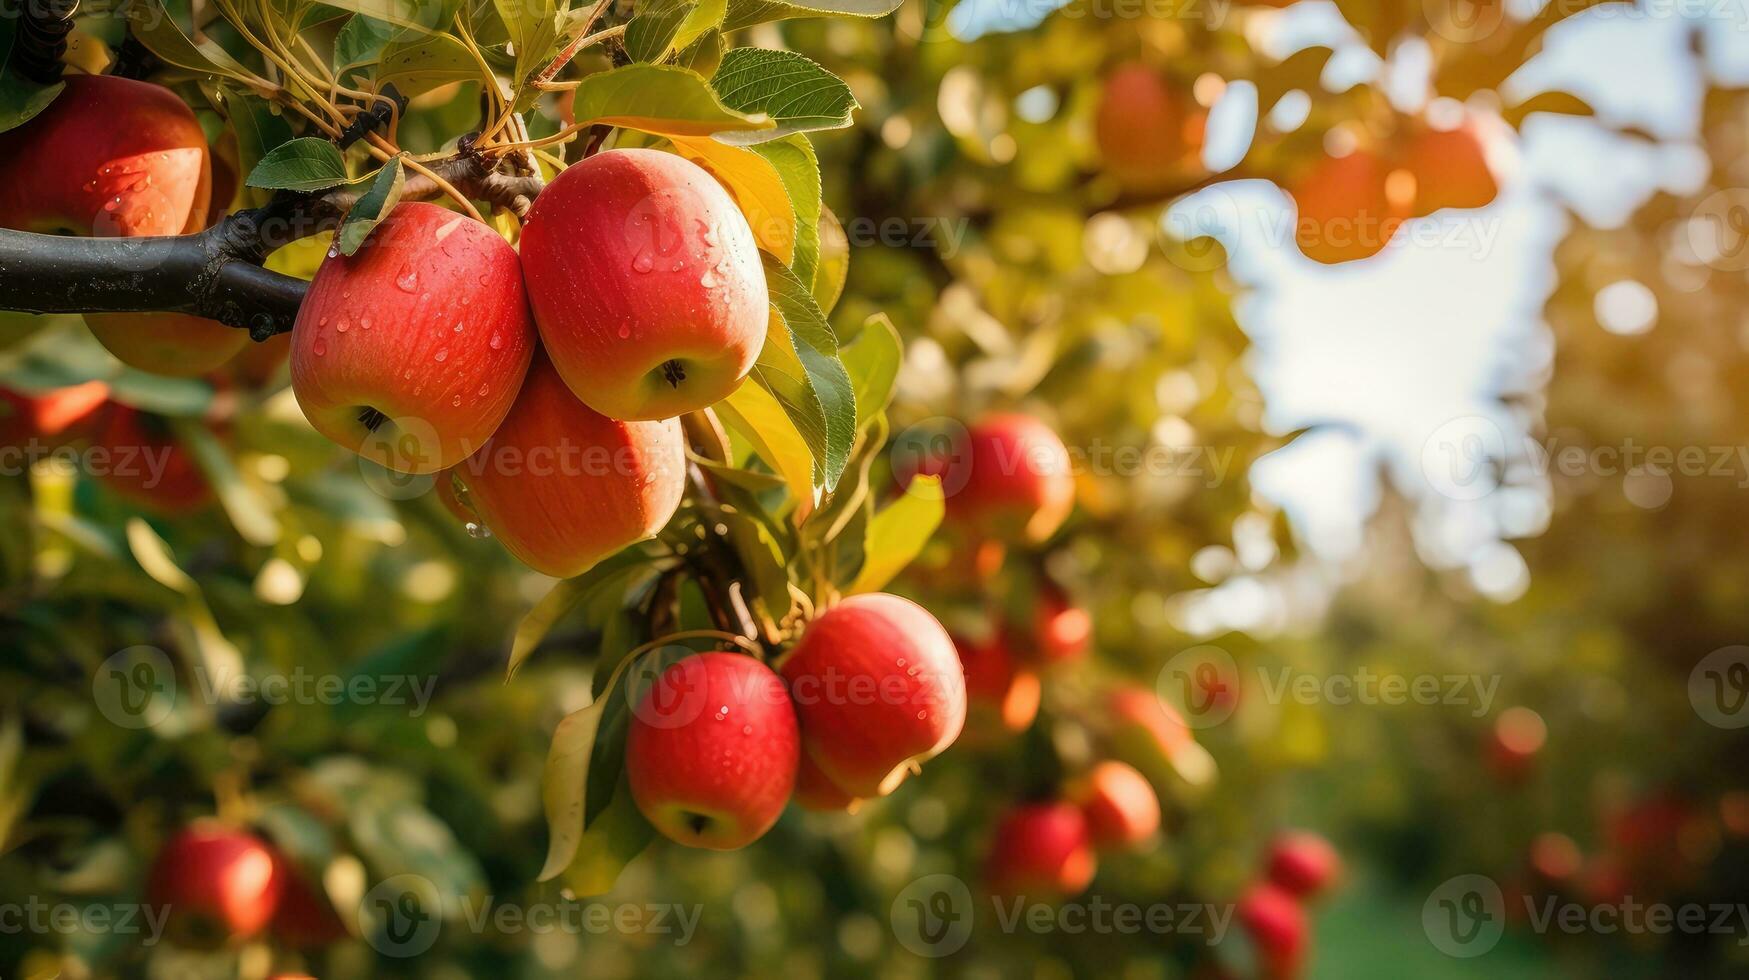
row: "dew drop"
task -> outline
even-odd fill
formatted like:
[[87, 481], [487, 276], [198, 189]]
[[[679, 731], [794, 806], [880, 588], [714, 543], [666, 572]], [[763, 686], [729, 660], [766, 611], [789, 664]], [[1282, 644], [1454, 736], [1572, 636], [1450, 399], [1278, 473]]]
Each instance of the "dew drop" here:
[[464, 329], [464, 323], [461, 321], [457, 321], [453, 328], [453, 332], [458, 333], [462, 333]]
[[927, 717], [927, 711], [920, 710], [915, 717], [919, 720], [925, 720]]
[[630, 335], [630, 329], [628, 325], [621, 324], [617, 332], [620, 339], [627, 339]]
[[715, 269], [707, 269], [700, 278], [700, 285], [707, 289], [711, 289], [721, 285], [721, 281], [717, 278]]
[[677, 260], [672, 267], [670, 271], [677, 272], [682, 271], [685, 265], [684, 260]]
[[321, 340], [317, 340], [313, 347], [313, 352], [315, 356], [320, 357], [325, 355], [327, 348], [325, 342]]
[[501, 334], [494, 332], [489, 341], [489, 346], [495, 350], [502, 349], [503, 345], [503, 338]]
[[88, 192], [96, 191], [98, 181], [94, 179], [84, 184], [84, 190]]
[[328, 317], [324, 315], [318, 318], [317, 323], [318, 327], [326, 325], [328, 321]]
[[414, 371], [411, 369], [407, 369], [403, 374], [403, 378], [406, 380], [411, 380], [414, 375]]
[[752, 734], [752, 727], [749, 725], [744, 725], [742, 728], [742, 732], [743, 736]]
[[438, 362], [442, 362], [446, 360], [448, 355], [447, 349], [441, 349], [434, 356], [434, 360]]
[[460, 407], [462, 403], [462, 397], [458, 395], [452, 398], [452, 407]]
[[477, 392], [479, 396], [484, 397], [489, 393], [489, 386], [486, 384], [482, 384], [479, 388]]
[[113, 212], [118, 208], [122, 199], [118, 196], [106, 201], [103, 207], [106, 212]]
[[486, 539], [492, 536], [491, 531], [483, 525], [475, 522], [469, 522], [465, 525], [465, 529], [469, 536], [476, 539]]
[[641, 273], [648, 273], [652, 271], [654, 267], [654, 261], [647, 252], [639, 254], [634, 260], [633, 267], [634, 271]]
[[404, 292], [411, 293], [417, 288], [418, 282], [417, 272], [408, 264], [402, 267], [396, 279], [396, 285]]
[[343, 318], [336, 322], [336, 331], [343, 334], [350, 329], [350, 324]]
[[368, 330], [372, 327], [371, 319], [367, 316], [361, 318], [359, 326], [360, 325], [361, 329]]

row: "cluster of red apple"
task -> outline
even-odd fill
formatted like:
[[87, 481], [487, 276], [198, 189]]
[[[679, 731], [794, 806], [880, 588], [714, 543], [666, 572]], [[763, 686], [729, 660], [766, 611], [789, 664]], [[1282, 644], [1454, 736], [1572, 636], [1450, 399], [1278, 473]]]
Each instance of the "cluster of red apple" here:
[[[1319, 263], [1333, 264], [1369, 257], [1387, 246], [1403, 222], [1442, 210], [1480, 208], [1491, 202], [1498, 193], [1498, 173], [1507, 148], [1498, 120], [1465, 112], [1456, 126], [1436, 127], [1424, 119], [1412, 120], [1388, 146], [1357, 148], [1342, 156], [1327, 155], [1316, 160], [1287, 188], [1298, 210], [1294, 238], [1305, 255]], [[1096, 139], [1105, 171], [1127, 190], [1137, 193], [1168, 192], [1207, 172], [1200, 160], [1208, 114], [1157, 67], [1132, 61], [1116, 67], [1105, 78], [1095, 117]]]
[[1097, 868], [1096, 849], [1131, 849], [1153, 837], [1160, 827], [1161, 807], [1153, 787], [1137, 769], [1117, 760], [1104, 760], [1091, 767], [1087, 773], [1072, 783], [1062, 799], [1020, 804], [1007, 811], [998, 822], [989, 851], [986, 875], [992, 893], [1051, 900], [1076, 896], [1089, 886]]
[[[450, 473], [465, 510], [529, 566], [557, 576], [570, 576], [663, 527], [680, 502], [686, 461], [677, 416], [709, 405], [730, 393], [748, 373], [765, 339], [768, 301], [759, 252], [747, 222], [728, 194], [706, 171], [679, 156], [648, 150], [602, 152], [567, 169], [541, 194], [522, 228], [520, 252], [485, 225], [434, 205], [405, 202], [386, 215], [355, 255], [329, 254], [312, 283], [289, 340], [293, 391], [315, 429], [392, 469], [409, 474]], [[0, 137], [0, 226], [25, 230], [126, 237], [174, 235], [204, 228], [214, 197], [212, 156], [191, 110], [165, 88], [117, 77], [74, 75], [59, 98], [35, 118]], [[216, 322], [174, 314], [88, 315], [92, 332], [125, 364], [156, 373], [198, 377], [240, 357], [248, 336]], [[206, 485], [191, 463], [185, 475], [151, 495], [168, 509], [187, 510], [206, 500]], [[113, 435], [140, 440], [147, 426], [122, 413]]]
[[1500, 160], [1506, 145], [1499, 132], [1505, 124], [1481, 115], [1466, 114], [1455, 128], [1435, 128], [1422, 119], [1412, 123], [1401, 140], [1376, 148], [1358, 147], [1343, 156], [1324, 156], [1311, 165], [1289, 189], [1297, 209], [1295, 238], [1303, 253], [1314, 261], [1331, 264], [1367, 258], [1383, 250], [1406, 221], [1427, 216], [1444, 209], [1472, 209], [1486, 206], [1498, 195]]
[[251, 833], [215, 822], [201, 821], [182, 828], [165, 843], [149, 870], [145, 892], [147, 904], [167, 910], [166, 936], [185, 948], [206, 949], [268, 933], [282, 945], [294, 948], [319, 947], [345, 937], [346, 928], [320, 887], [311, 885], [283, 852]]
[[1302, 975], [1309, 956], [1309, 927], [1306, 917], [1306, 903], [1326, 893], [1341, 875], [1341, 858], [1328, 840], [1312, 832], [1296, 831], [1282, 834], [1270, 846], [1266, 860], [1264, 878], [1244, 891], [1235, 908], [1235, 915], [1250, 937], [1264, 975], [1279, 980], [1285, 980]]

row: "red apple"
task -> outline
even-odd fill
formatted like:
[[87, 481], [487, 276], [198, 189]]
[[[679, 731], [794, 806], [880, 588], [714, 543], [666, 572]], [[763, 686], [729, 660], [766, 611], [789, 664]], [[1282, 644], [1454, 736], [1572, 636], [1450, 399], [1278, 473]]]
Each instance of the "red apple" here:
[[665, 670], [637, 704], [629, 723], [625, 759], [630, 787], [639, 809], [661, 833], [682, 844], [720, 850], [740, 848], [762, 836], [779, 817], [795, 786], [800, 742], [795, 714], [782, 680], [758, 659], [737, 653], [717, 652], [687, 657]]
[[515, 251], [487, 225], [428, 203], [401, 203], [377, 226], [354, 256], [332, 254], [320, 264], [292, 331], [291, 377], [294, 394], [313, 426], [334, 441], [393, 470], [414, 474], [431, 473], [462, 461], [487, 442], [516, 399], [537, 343]]
[[1383, 250], [1405, 218], [1405, 208], [1393, 202], [1386, 189], [1387, 170], [1378, 157], [1370, 151], [1358, 149], [1342, 157], [1323, 157], [1289, 190], [1297, 209], [1295, 239], [1306, 256], [1319, 263], [1334, 264], [1369, 257]]
[[1126, 686], [1113, 691], [1109, 698], [1107, 719], [1115, 740], [1170, 758], [1186, 745], [1194, 742], [1194, 737], [1189, 727], [1171, 706], [1165, 703], [1154, 693], [1139, 687]]
[[119, 77], [68, 74], [65, 89], [45, 110], [23, 125], [0, 134], [0, 227], [45, 233], [121, 237], [173, 235], [204, 226], [210, 195], [210, 167], [204, 134], [192, 111], [167, 88]]
[[686, 465], [682, 433], [678, 420], [625, 422], [605, 418], [575, 398], [545, 356], [535, 358], [521, 392], [501, 426], [478, 452], [455, 468], [473, 512], [513, 555], [534, 569], [559, 578], [578, 575], [612, 553], [659, 533], [678, 507], [684, 487]]
[[1430, 215], [1444, 208], [1467, 209], [1484, 207], [1496, 198], [1499, 186], [1489, 160], [1484, 124], [1473, 117], [1457, 128], [1448, 130], [1424, 128], [1411, 138], [1405, 150], [1402, 165], [1415, 179], [1416, 192], [1412, 212], [1413, 217]]
[[168, 908], [170, 936], [181, 945], [210, 946], [251, 937], [267, 926], [276, 911], [283, 886], [272, 850], [262, 841], [249, 833], [203, 822], [184, 829], [170, 839], [156, 857], [147, 879], [146, 900], [151, 906]]
[[1533, 871], [1543, 880], [1552, 884], [1563, 885], [1573, 880], [1585, 865], [1584, 855], [1575, 841], [1567, 835], [1559, 832], [1543, 832], [1534, 839], [1529, 850], [1529, 862]]
[[943, 627], [927, 610], [909, 600], [886, 593], [853, 595], [814, 618], [780, 666], [791, 687], [807, 753], [831, 780], [854, 797], [873, 798], [887, 795], [916, 767], [944, 750], [961, 733], [966, 717], [966, 688], [958, 654]]
[[856, 811], [861, 801], [839, 788], [803, 751], [799, 760], [795, 788], [795, 800], [803, 809], [819, 812]]
[[[105, 237], [170, 236], [205, 228], [211, 192], [211, 160], [203, 132], [191, 110], [167, 88], [114, 76], [68, 75], [64, 91], [43, 111], [24, 125], [0, 134], [0, 227], [47, 233]], [[155, 373], [197, 377], [225, 362], [247, 342], [246, 332], [186, 314], [125, 314], [89, 314], [85, 320], [99, 340], [124, 363]]]
[[1195, 170], [1201, 146], [1203, 114], [1182, 94], [1174, 90], [1162, 74], [1146, 64], [1132, 63], [1117, 67], [1105, 80], [1095, 118], [1096, 140], [1107, 172], [1130, 190], [1145, 191], [1168, 188], [1187, 170]]
[[270, 931], [276, 939], [288, 945], [298, 947], [316, 947], [339, 941], [347, 936], [347, 931], [333, 905], [319, 885], [308, 880], [285, 854], [276, 850], [274, 854], [276, 865], [276, 875], [282, 883], [279, 901], [270, 924]]
[[1018, 665], [1009, 638], [1001, 630], [989, 640], [981, 643], [958, 638], [954, 640], [962, 664], [968, 703], [967, 734], [975, 733], [985, 739], [994, 735], [1023, 731], [1031, 725], [1037, 713], [1041, 697], [1041, 687], [1037, 674]]
[[1284, 890], [1302, 898], [1310, 898], [1327, 890], [1340, 875], [1342, 862], [1334, 846], [1322, 836], [1308, 831], [1292, 831], [1281, 835], [1271, 845], [1267, 861], [1269, 879]]
[[756, 241], [746, 219], [720, 184], [699, 166], [679, 156], [646, 148], [603, 152], [570, 166], [541, 192], [523, 228], [520, 255], [540, 336], [559, 372], [579, 398], [607, 417], [631, 420], [668, 418], [705, 407], [729, 395], [749, 372], [763, 345], [768, 323], [768, 294]]
[[1294, 895], [1274, 884], [1265, 882], [1254, 885], [1243, 894], [1236, 906], [1236, 916], [1249, 935], [1258, 953], [1265, 976], [1278, 980], [1286, 980], [1301, 974], [1306, 958], [1309, 929], [1304, 910]]
[[1074, 508], [1075, 488], [1068, 450], [1052, 428], [1030, 416], [1010, 413], [989, 416], [958, 437], [943, 452], [914, 459], [894, 458], [896, 476], [905, 486], [917, 474], [940, 476], [949, 519], [979, 534], [1001, 539], [1043, 541], [1056, 531]]
[[198, 511], [213, 500], [213, 489], [190, 452], [175, 439], [166, 420], [114, 402], [102, 414], [92, 434], [89, 461], [94, 474], [120, 496], [150, 512], [171, 516], [182, 516]]
[[84, 423], [91, 421], [108, 398], [109, 388], [104, 381], [91, 381], [35, 393], [0, 388], [0, 447], [28, 448], [33, 440], [50, 450], [60, 444], [58, 437], [71, 434]]
[[1062, 663], [1080, 659], [1088, 652], [1092, 638], [1092, 621], [1087, 612], [1073, 603], [1071, 597], [1057, 587], [1048, 585], [1035, 596], [1033, 647], [1040, 659], [1046, 663]]
[[998, 823], [988, 857], [987, 876], [993, 894], [1041, 900], [1051, 900], [1077, 896], [1091, 883], [1097, 864], [1083, 811], [1069, 803], [1057, 801], [1020, 805], [1009, 810]]
[[289, 359], [291, 347], [291, 334], [287, 332], [275, 335], [266, 341], [258, 343], [247, 343], [222, 369], [235, 383], [251, 389], [261, 389], [273, 382]]
[[1099, 763], [1075, 786], [1070, 795], [1082, 808], [1093, 844], [1104, 847], [1131, 847], [1153, 836], [1160, 827], [1161, 809], [1154, 788], [1138, 770], [1122, 762], [1108, 760]]

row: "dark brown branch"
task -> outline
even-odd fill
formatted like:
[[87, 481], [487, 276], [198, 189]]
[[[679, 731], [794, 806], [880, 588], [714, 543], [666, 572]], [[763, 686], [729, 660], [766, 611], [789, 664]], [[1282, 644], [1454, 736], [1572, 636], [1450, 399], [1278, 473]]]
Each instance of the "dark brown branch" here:
[[[259, 267], [268, 255], [289, 243], [336, 227], [362, 191], [348, 186], [317, 194], [279, 194], [265, 207], [236, 212], [206, 231], [192, 235], [161, 238], [76, 238], [0, 230], [0, 308], [39, 313], [176, 312], [193, 314], [250, 330], [257, 341], [290, 330], [308, 284]], [[467, 153], [427, 165], [467, 195], [525, 214], [539, 188], [538, 178], [497, 173], [483, 157]], [[403, 200], [437, 198], [442, 190], [427, 176], [412, 173], [405, 182]]]

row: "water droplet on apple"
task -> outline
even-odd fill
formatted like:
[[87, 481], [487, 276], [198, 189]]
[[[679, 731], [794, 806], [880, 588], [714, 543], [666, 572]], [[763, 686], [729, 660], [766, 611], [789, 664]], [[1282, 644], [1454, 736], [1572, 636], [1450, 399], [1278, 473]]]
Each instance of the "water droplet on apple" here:
[[434, 356], [434, 360], [438, 362], [442, 362], [446, 360], [448, 355], [447, 349], [441, 349]]
[[336, 331], [343, 334], [350, 329], [350, 324], [343, 318], [336, 323]]
[[315, 356], [320, 357], [325, 355], [327, 349], [325, 342], [321, 340], [317, 340], [313, 347], [313, 352]]
[[469, 536], [476, 539], [484, 539], [491, 538], [492, 534], [490, 530], [482, 524], [474, 522], [469, 522], [465, 525], [465, 529]]
[[396, 285], [404, 292], [411, 293], [417, 288], [418, 280], [417, 272], [409, 263], [402, 267], [396, 279]]
[[317, 322], [318, 327], [327, 325], [328, 319], [325, 315], [320, 317]]
[[453, 327], [453, 331], [458, 334], [463, 332], [464, 328], [464, 323], [458, 320]]
[[458, 395], [452, 398], [452, 407], [460, 407], [462, 403], [462, 397]]
[[648, 273], [652, 271], [654, 267], [654, 262], [648, 252], [642, 252], [634, 259], [633, 266], [634, 271], [641, 273]]
[[684, 260], [677, 260], [672, 267], [670, 271], [677, 272], [682, 271], [685, 265]]
[[367, 316], [361, 318], [360, 324], [361, 329], [368, 330], [371, 328], [371, 319]]
[[921, 710], [917, 713], [916, 718], [919, 720], [925, 720], [927, 717], [927, 711]]
[[700, 281], [700, 285], [705, 288], [710, 289], [715, 288], [721, 284], [721, 281], [717, 278], [715, 269], [707, 269], [702, 275]]
[[121, 203], [121, 199], [118, 195], [105, 202], [104, 206], [104, 210], [108, 212], [112, 212], [116, 210]]
[[494, 332], [489, 341], [489, 346], [495, 350], [502, 349], [503, 345], [503, 338], [501, 334]]
[[752, 734], [752, 727], [749, 725], [744, 725], [742, 729], [742, 733], [744, 736]]
[[628, 325], [622, 324], [618, 329], [617, 333], [620, 339], [627, 339], [630, 335], [630, 329]]
[[411, 369], [406, 369], [403, 374], [403, 378], [407, 380], [411, 380], [414, 375], [414, 371]]
[[485, 398], [489, 391], [489, 385], [483, 383], [478, 390], [478, 395]]

